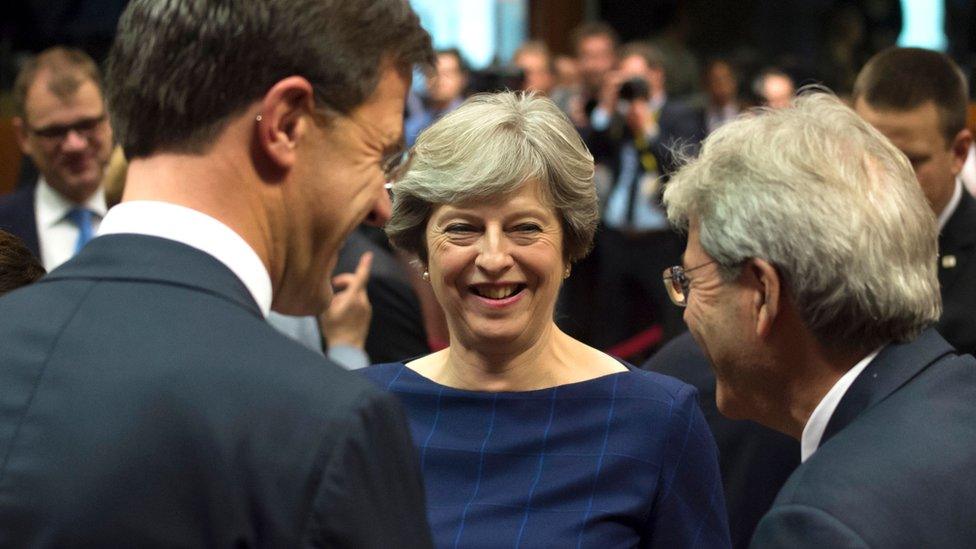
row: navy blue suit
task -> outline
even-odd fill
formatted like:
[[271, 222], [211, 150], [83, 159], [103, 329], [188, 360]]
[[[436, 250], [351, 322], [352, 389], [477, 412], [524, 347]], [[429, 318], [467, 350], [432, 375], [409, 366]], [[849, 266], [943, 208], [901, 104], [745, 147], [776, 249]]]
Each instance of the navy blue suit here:
[[14, 192], [4, 196], [0, 196], [0, 228], [20, 238], [36, 257], [40, 258], [39, 239], [35, 215], [35, 187], [32, 185], [19, 188]]
[[976, 354], [976, 200], [964, 190], [959, 205], [939, 235], [939, 251], [940, 257], [938, 273], [943, 301], [943, 314], [935, 328], [961, 353]]
[[769, 513], [761, 520], [752, 543], [752, 547], [815, 548], [831, 547], [938, 548], [972, 547], [976, 536], [976, 475], [972, 474], [976, 459], [976, 359], [959, 354], [931, 328], [912, 343], [888, 345], [856, 379], [831, 417], [817, 451], [794, 472], [781, 491]]
[[405, 419], [394, 397], [381, 393], [365, 380], [280, 335], [266, 322], [248, 291], [232, 272], [211, 256], [174, 241], [138, 235], [111, 235], [94, 239], [82, 252], [39, 282], [0, 299], [0, 546], [130, 547], [293, 547], [300, 546], [357, 547], [430, 546], [422, 485]]
[[733, 548], [744, 548], [748, 546], [758, 522], [769, 509], [780, 489], [800, 461], [800, 445], [795, 439], [750, 421], [726, 419], [717, 409], [715, 376], [706, 357], [688, 331], [670, 341], [647, 361], [641, 368], [672, 376], [695, 387], [699, 394], [699, 404], [719, 448], [719, 463], [723, 481]]

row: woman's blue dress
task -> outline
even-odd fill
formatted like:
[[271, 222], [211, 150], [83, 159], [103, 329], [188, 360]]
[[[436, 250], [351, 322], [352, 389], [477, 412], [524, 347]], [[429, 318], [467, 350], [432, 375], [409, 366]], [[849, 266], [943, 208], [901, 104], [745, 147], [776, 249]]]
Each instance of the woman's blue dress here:
[[670, 377], [635, 369], [547, 389], [518, 392], [483, 392], [459, 390], [438, 384], [397, 362], [369, 367], [362, 372], [380, 386], [398, 395], [407, 413], [426, 487], [428, 515], [436, 546], [474, 548], [529, 547], [668, 547], [729, 547], [729, 534], [715, 443], [696, 402], [695, 389]]

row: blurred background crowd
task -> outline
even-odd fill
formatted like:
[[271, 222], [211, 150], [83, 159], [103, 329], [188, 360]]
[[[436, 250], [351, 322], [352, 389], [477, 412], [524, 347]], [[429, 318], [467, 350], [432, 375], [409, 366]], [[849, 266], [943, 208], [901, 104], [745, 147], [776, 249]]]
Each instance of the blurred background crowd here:
[[[408, 100], [405, 129], [408, 146], [421, 131], [473, 93], [509, 88], [530, 90], [550, 96], [574, 122], [598, 163], [596, 182], [602, 205], [602, 222], [593, 254], [578, 266], [565, 286], [557, 321], [568, 333], [622, 358], [640, 361], [684, 329], [678, 310], [672, 308], [654, 273], [677, 262], [682, 237], [670, 231], [656, 200], [679, 151], [693, 154], [698, 143], [712, 130], [753, 106], [786, 106], [796, 89], [807, 84], [824, 84], [843, 98], [849, 96], [857, 73], [870, 56], [891, 45], [916, 46], [945, 51], [969, 75], [975, 65], [976, 6], [965, 0], [786, 0], [771, 2], [744, 0], [655, 0], [633, 1], [589, 0], [410, 0], [438, 48], [436, 75], [417, 74]], [[9, 4], [0, 29], [0, 195], [35, 183], [38, 172], [18, 146], [12, 125], [14, 78], [26, 58], [54, 44], [78, 47], [98, 62], [104, 60], [125, 0], [28, 1]], [[408, 323], [412, 344], [404, 343], [390, 356], [388, 342], [375, 359], [399, 359], [406, 352], [420, 353], [443, 344], [445, 331], [435, 308], [421, 299], [399, 304], [386, 322], [396, 324], [407, 308], [421, 322]], [[117, 150], [107, 166], [104, 186], [109, 206], [120, 199], [125, 170], [123, 157]], [[357, 252], [367, 248], [388, 251], [381, 232], [365, 228]], [[358, 255], [351, 255], [342, 267], [353, 271]]]

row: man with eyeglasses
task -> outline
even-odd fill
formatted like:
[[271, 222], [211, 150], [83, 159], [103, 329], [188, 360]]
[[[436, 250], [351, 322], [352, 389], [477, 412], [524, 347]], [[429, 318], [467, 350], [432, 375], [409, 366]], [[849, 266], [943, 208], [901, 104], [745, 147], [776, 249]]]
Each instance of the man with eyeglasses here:
[[78, 254], [38, 283], [0, 298], [0, 547], [431, 547], [423, 484], [407, 422], [395, 397], [274, 330], [266, 320], [270, 310], [293, 315], [317, 315], [334, 300], [331, 273], [344, 239], [364, 220], [382, 224], [392, 209], [384, 184], [396, 173], [392, 162], [403, 141], [403, 108], [414, 67], [431, 68], [434, 58], [430, 38], [407, 2], [400, 0], [131, 0], [122, 14], [106, 68], [106, 95], [114, 130], [129, 162], [124, 199], [104, 216], [98, 235]]
[[0, 228], [19, 236], [50, 271], [71, 257], [92, 238], [107, 210], [104, 192], [100, 185], [112, 150], [112, 134], [103, 97], [100, 71], [94, 61], [82, 51], [58, 46], [44, 51], [28, 60], [17, 76], [14, 87], [15, 116], [13, 122], [17, 138], [23, 153], [32, 160], [40, 173], [37, 183], [0, 198]]
[[789, 107], [730, 122], [706, 138], [701, 155], [674, 174], [663, 196], [670, 222], [689, 231], [682, 264], [664, 271], [664, 283], [715, 373], [717, 408], [728, 418], [752, 420], [800, 440], [800, 463], [755, 531], [751, 547], [971, 547], [976, 535], [976, 478], [971, 474], [976, 452], [976, 359], [958, 353], [933, 329], [942, 309], [936, 265], [938, 227], [907, 158], [876, 130], [831, 94], [803, 92]]

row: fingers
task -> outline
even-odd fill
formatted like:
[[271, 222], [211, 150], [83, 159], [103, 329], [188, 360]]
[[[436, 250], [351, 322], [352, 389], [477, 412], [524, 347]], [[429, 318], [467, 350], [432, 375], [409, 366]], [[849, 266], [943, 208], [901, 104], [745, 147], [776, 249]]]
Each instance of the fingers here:
[[365, 287], [369, 279], [373, 257], [373, 252], [365, 252], [360, 258], [355, 271], [352, 273], [342, 273], [332, 278], [332, 284], [336, 291], [352, 290], [353, 293]]

